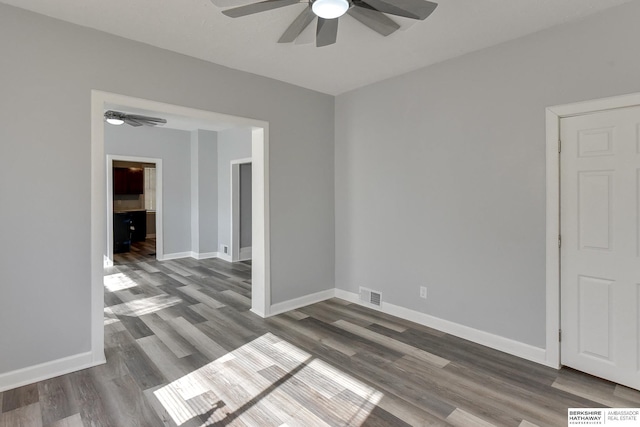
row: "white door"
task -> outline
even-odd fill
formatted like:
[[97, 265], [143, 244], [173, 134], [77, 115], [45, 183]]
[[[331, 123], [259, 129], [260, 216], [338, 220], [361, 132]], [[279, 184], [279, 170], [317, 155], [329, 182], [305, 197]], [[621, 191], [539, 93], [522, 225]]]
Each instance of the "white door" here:
[[561, 286], [561, 326], [562, 330], [561, 357], [562, 364], [640, 390], [639, 312], [640, 291], [640, 107], [630, 107], [561, 119]]

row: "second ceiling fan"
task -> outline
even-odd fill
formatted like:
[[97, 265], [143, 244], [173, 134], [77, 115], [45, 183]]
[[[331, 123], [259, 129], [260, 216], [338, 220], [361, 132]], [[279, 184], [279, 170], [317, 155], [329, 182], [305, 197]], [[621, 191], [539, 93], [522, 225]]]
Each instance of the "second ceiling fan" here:
[[223, 14], [230, 17], [236, 18], [305, 2], [307, 6], [285, 31], [278, 41], [280, 43], [289, 43], [294, 41], [312, 22], [317, 16], [316, 39], [316, 46], [320, 47], [333, 44], [337, 41], [338, 23], [338, 18], [346, 13], [368, 27], [386, 37], [399, 29], [400, 25], [384, 14], [419, 20], [425, 20], [436, 8], [438, 4], [425, 0], [282, 0], [266, 0], [260, 2], [224, 10]]

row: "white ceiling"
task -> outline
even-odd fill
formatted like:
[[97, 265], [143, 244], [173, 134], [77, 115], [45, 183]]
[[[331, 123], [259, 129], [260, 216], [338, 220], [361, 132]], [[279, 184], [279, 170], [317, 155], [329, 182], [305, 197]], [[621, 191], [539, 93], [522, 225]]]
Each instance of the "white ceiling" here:
[[[379, 35], [348, 16], [340, 18], [338, 43], [318, 49], [312, 44], [277, 44], [278, 38], [306, 5], [300, 4], [241, 18], [228, 18], [220, 12], [224, 9], [206, 0], [0, 0], [8, 4], [233, 68], [269, 77], [329, 94], [336, 95], [381, 80], [563, 23], [579, 19], [596, 12], [632, 0], [441, 0], [433, 15], [385, 38]], [[219, 5], [252, 4], [252, 0], [213, 0]], [[310, 41], [314, 34], [311, 27], [301, 38]]]

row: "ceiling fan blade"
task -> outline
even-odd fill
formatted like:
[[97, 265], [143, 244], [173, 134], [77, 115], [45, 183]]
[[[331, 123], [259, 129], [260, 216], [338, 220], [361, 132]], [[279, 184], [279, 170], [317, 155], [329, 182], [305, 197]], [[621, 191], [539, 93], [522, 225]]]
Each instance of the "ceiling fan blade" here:
[[312, 11], [311, 7], [307, 7], [292, 23], [283, 34], [277, 43], [288, 43], [292, 42], [306, 29], [316, 16]]
[[248, 15], [266, 11], [291, 5], [299, 3], [299, 0], [268, 0], [260, 2], [251, 4], [230, 9], [221, 12], [225, 15], [233, 18], [240, 17]]
[[318, 17], [318, 20], [316, 34], [316, 46], [321, 47], [333, 44], [337, 41], [338, 19], [326, 19]]
[[165, 124], [168, 122], [164, 119], [139, 115], [127, 114], [126, 117], [127, 118], [138, 122], [145, 123], [161, 124]]
[[348, 12], [350, 16], [351, 16], [363, 24], [384, 36], [388, 36], [400, 28], [400, 25], [379, 11], [361, 7], [351, 7]]
[[244, 4], [245, 5], [251, 1], [241, 0], [211, 0], [211, 3], [218, 7], [223, 8], [238, 7]]
[[416, 19], [423, 20], [430, 16], [439, 4], [424, 0], [360, 0], [355, 4], [363, 7], [363, 3], [378, 11], [394, 15]]
[[128, 117], [126, 117], [123, 119], [126, 124], [136, 127], [139, 127], [143, 125], [144, 124], [136, 120], [132, 119]]

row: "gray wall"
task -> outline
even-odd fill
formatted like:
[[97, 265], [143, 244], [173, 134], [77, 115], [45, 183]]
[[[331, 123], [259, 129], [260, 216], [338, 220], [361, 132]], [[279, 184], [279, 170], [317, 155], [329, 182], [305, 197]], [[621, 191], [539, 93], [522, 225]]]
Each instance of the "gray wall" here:
[[158, 127], [105, 126], [105, 153], [131, 156], [159, 158], [163, 160], [164, 255], [193, 251], [197, 253], [204, 254], [217, 251], [218, 231], [218, 169], [217, 132], [202, 130], [190, 132]]
[[165, 254], [177, 253], [191, 251], [191, 229], [190, 164], [190, 132], [161, 128], [156, 128], [144, 126], [135, 128], [127, 125], [117, 126], [105, 125], [105, 154], [159, 158], [163, 160], [163, 232], [164, 246], [163, 250]]
[[240, 248], [251, 247], [252, 245], [252, 164], [241, 164], [239, 168], [239, 176], [240, 180], [239, 187], [239, 211], [240, 218], [239, 231]]
[[198, 142], [198, 155], [197, 164], [198, 172], [197, 176], [199, 204], [198, 202], [199, 216], [199, 245], [198, 252], [202, 254], [217, 252], [218, 231], [218, 199], [217, 142], [217, 133], [211, 131], [197, 130]]
[[[545, 107], [555, 105], [640, 91], [640, 59], [630, 43], [640, 39], [640, 2], [636, 1], [574, 24], [563, 26], [423, 69], [339, 96], [336, 101], [335, 181], [336, 185], [336, 287], [355, 292], [360, 285], [383, 291], [385, 301], [543, 348], [545, 341]], [[428, 301], [419, 299], [419, 285], [428, 286]]]
[[230, 180], [231, 171], [230, 164], [231, 161], [251, 157], [252, 133], [250, 128], [244, 129], [231, 129], [218, 132], [218, 247], [218, 251], [222, 252], [221, 245], [231, 246], [231, 203]]
[[[4, 243], [0, 248], [0, 374], [90, 350], [90, 225], [91, 141], [90, 112], [91, 89], [96, 89], [270, 122], [271, 265], [272, 303], [332, 288], [334, 281], [334, 175], [333, 171], [334, 97], [205, 62], [0, 4], [0, 52], [3, 60], [0, 87], [0, 198], [3, 204], [20, 200], [20, 209], [0, 209], [0, 234]], [[33, 242], [46, 242], [49, 246], [37, 252]], [[310, 241], [315, 243], [303, 252], [298, 247]], [[291, 198], [305, 202], [290, 203]]]

